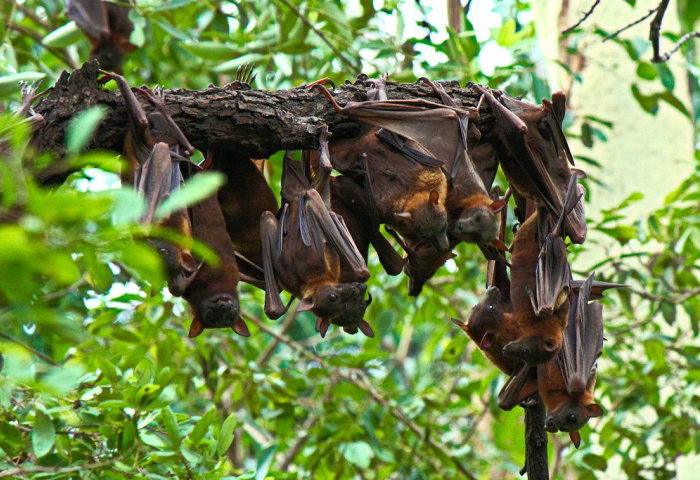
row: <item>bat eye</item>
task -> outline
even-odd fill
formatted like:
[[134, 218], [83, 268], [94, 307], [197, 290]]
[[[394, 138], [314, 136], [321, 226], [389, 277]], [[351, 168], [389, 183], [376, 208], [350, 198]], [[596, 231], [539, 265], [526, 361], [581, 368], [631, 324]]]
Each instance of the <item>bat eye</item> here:
[[576, 415], [573, 413], [572, 413], [568, 415], [567, 420], [570, 424], [574, 424], [576, 421]]
[[495, 306], [493, 305], [488, 305], [488, 309], [491, 311], [495, 310]]
[[337, 300], [337, 295], [334, 293], [330, 293], [328, 296], [329, 301], [334, 302]]
[[162, 255], [165, 255], [167, 251], [165, 247], [159, 247], [158, 249], [158, 253]]

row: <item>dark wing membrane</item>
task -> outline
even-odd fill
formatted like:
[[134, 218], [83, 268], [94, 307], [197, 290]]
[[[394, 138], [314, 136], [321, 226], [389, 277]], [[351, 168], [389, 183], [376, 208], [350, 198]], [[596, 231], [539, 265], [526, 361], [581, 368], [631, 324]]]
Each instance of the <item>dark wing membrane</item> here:
[[510, 376], [498, 394], [498, 407], [507, 411], [512, 409], [519, 403], [524, 400], [535, 392], [537, 388], [536, 373], [536, 368], [523, 364], [520, 370], [514, 374]]
[[89, 37], [96, 40], [103, 39], [109, 37], [110, 30], [109, 28], [107, 11], [103, 2], [98, 0], [66, 0], [66, 16], [72, 19], [80, 29]]
[[566, 254], [566, 245], [560, 237], [547, 236], [538, 256], [536, 271], [536, 280], [535, 297], [533, 301], [533, 307], [536, 315], [550, 314], [562, 304], [570, 290], [571, 273]]
[[393, 132], [382, 128], [377, 131], [375, 135], [379, 138], [381, 142], [403, 154], [403, 156], [410, 160], [431, 168], [439, 168], [443, 166], [443, 162], [430, 155], [408, 145], [405, 139]]
[[287, 152], [283, 159], [283, 170], [281, 180], [281, 195], [284, 200], [290, 203], [296, 200], [299, 195], [312, 187], [309, 181], [304, 174], [302, 163], [291, 159], [291, 152]]
[[[145, 224], [153, 222], [156, 209], [170, 194], [172, 190], [180, 186], [181, 176], [174, 175], [174, 167], [179, 174], [179, 168], [178, 164], [171, 161], [168, 145], [164, 143], [158, 143], [153, 148], [150, 154], [144, 163], [135, 173], [135, 182], [138, 192], [144, 196], [146, 200], [147, 208], [142, 220]], [[174, 179], [179, 183], [173, 184]]]
[[602, 306], [596, 301], [589, 303], [591, 289], [594, 274], [591, 274], [578, 291], [574, 293], [573, 303], [569, 312], [568, 324], [564, 330], [562, 348], [558, 359], [569, 395], [580, 395], [584, 393], [591, 375], [594, 375], [594, 366], [597, 359], [602, 354], [603, 335]]

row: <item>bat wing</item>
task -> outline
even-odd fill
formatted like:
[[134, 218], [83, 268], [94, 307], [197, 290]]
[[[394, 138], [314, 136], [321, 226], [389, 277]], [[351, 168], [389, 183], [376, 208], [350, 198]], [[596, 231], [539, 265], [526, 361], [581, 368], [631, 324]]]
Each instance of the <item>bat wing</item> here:
[[537, 391], [536, 368], [524, 364], [515, 374], [510, 376], [498, 394], [498, 406], [503, 410], [509, 411], [528, 397]]
[[[590, 300], [597, 300], [602, 298], [605, 296], [603, 294], [606, 290], [614, 288], [625, 288], [629, 286], [625, 284], [607, 282], [594, 280], [591, 284], [590, 295]], [[574, 292], [577, 292], [582, 286], [586, 282], [579, 280], [572, 280], [571, 287]]]
[[237, 251], [234, 252], [240, 273], [240, 280], [263, 290], [265, 290], [265, 283], [264, 270], [258, 265]]
[[435, 158], [419, 145], [404, 138], [392, 131], [381, 128], [375, 134], [380, 141], [386, 145], [402, 153], [404, 157], [410, 160], [432, 168], [441, 168], [444, 164]]
[[303, 204], [301, 209], [304, 213], [303, 225], [300, 214], [300, 228], [307, 228], [315, 248], [320, 254], [324, 255], [326, 243], [337, 252], [341, 259], [349, 265], [357, 276], [366, 280], [370, 276], [366, 264], [362, 256], [358, 250], [341, 217], [329, 211], [316, 190], [310, 189], [303, 194]]
[[559, 363], [569, 395], [581, 395], [585, 392], [592, 375], [595, 375], [595, 362], [602, 353], [603, 341], [603, 331], [602, 306], [596, 301], [589, 303], [594, 274], [591, 274], [574, 295], [574, 301], [569, 313], [568, 324], [564, 331], [562, 348], [558, 358]]
[[107, 11], [103, 2], [94, 0], [66, 0], [66, 16], [72, 19], [76, 24], [86, 35], [92, 39], [97, 40], [108, 38], [110, 33], [109, 23]]
[[[168, 145], [164, 143], [158, 143], [154, 147], [151, 153], [141, 167], [136, 173], [135, 180], [138, 192], [142, 194], [146, 199], [147, 209], [141, 221], [145, 223], [152, 223], [153, 222], [156, 209], [170, 194], [173, 189], [179, 187], [179, 183], [173, 184], [175, 167], [179, 174], [179, 168], [178, 164], [172, 162]], [[175, 179], [179, 178], [175, 175]]]
[[283, 229], [284, 221], [287, 210], [283, 210], [283, 213], [279, 223], [273, 214], [268, 211], [263, 212], [260, 219], [264, 278], [265, 294], [265, 303], [264, 310], [266, 315], [272, 319], [276, 319], [283, 315], [287, 310], [280, 296], [280, 288], [276, 278], [275, 265], [276, 250], [279, 248], [278, 241], [278, 230]]
[[281, 180], [281, 195], [284, 200], [290, 203], [296, 200], [299, 195], [312, 188], [311, 184], [304, 173], [302, 163], [296, 161], [291, 158], [291, 152], [287, 152], [283, 159], [283, 170]]

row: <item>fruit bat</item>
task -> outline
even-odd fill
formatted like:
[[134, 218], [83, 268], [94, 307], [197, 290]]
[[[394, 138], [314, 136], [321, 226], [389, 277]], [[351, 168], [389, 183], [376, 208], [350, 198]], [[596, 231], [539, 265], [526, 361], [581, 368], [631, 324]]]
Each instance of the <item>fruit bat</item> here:
[[[370, 277], [366, 265], [341, 217], [328, 210], [317, 190], [312, 187], [304, 174], [301, 164], [285, 156], [283, 166], [281, 195], [283, 199], [283, 205], [277, 216], [267, 210], [260, 217], [265, 283], [265, 314], [272, 319], [279, 318], [287, 309], [280, 297], [280, 286], [301, 300], [297, 311], [312, 311], [317, 318], [316, 329], [323, 337], [331, 323], [341, 326], [347, 333], [356, 333], [358, 329], [368, 336], [374, 336], [371, 327], [362, 317], [371, 299], [365, 300], [366, 286], [364, 282]], [[341, 268], [344, 263], [352, 274], [345, 272], [341, 282]]]
[[[179, 187], [183, 181], [179, 163], [187, 160], [194, 150], [172, 118], [165, 110], [164, 93], [159, 87], [154, 92], [147, 88], [134, 89], [140, 93], [155, 107], [154, 111], [146, 114], [124, 78], [117, 74], [102, 71], [103, 75], [98, 82], [105, 83], [110, 80], [115, 80], [126, 105], [129, 127], [125, 140], [123, 153], [130, 168], [122, 174], [122, 182], [126, 184], [131, 183], [146, 199], [147, 209], [141, 220], [145, 223], [153, 223], [157, 206], [169, 195], [172, 190]], [[151, 241], [163, 257], [168, 275], [168, 287], [174, 295], [182, 295], [196, 273], [198, 265], [188, 250], [162, 240]], [[186, 210], [177, 210], [159, 223], [176, 231], [185, 236], [191, 236], [191, 224]]]
[[511, 300], [516, 317], [521, 329], [521, 337], [505, 346], [504, 353], [520, 359], [531, 365], [546, 363], [550, 361], [561, 347], [563, 329], [566, 325], [570, 302], [570, 291], [571, 273], [566, 254], [566, 246], [562, 238], [563, 226], [568, 213], [578, 201], [575, 174], [570, 179], [565, 200], [557, 222], [553, 230], [549, 232], [549, 213], [545, 207], [538, 207], [536, 212], [527, 219], [517, 232], [513, 241], [511, 260]]
[[183, 295], [192, 308], [193, 317], [188, 336], [192, 338], [197, 336], [206, 328], [222, 328], [231, 327], [237, 334], [247, 337], [251, 334], [241, 317], [237, 286], [239, 279], [239, 271], [231, 240], [225, 228], [225, 221], [215, 193], [203, 201], [191, 208], [193, 236], [205, 243], [214, 250], [220, 260], [217, 266], [204, 257], [201, 267]]
[[119, 3], [97, 0], [66, 0], [66, 15], [74, 21], [87, 37], [91, 46], [90, 59], [97, 59], [101, 68], [122, 73], [125, 52], [133, 52], [137, 47], [130, 43], [129, 39], [134, 27], [129, 18], [130, 7]]
[[[331, 143], [330, 159], [334, 168], [364, 185], [376, 211], [379, 222], [389, 225], [402, 235], [411, 235], [432, 245], [441, 251], [449, 249], [449, 242], [447, 238], [447, 217], [444, 205], [447, 193], [447, 180], [441, 170], [442, 163], [415, 140], [399, 133], [387, 126], [401, 123], [422, 122], [420, 117], [408, 117], [402, 121], [376, 121], [372, 114], [372, 108], [379, 110], [378, 119], [384, 114], [391, 117], [391, 107], [385, 114], [383, 108], [395, 105], [392, 101], [378, 100], [349, 104], [342, 109], [324, 87], [320, 89], [330, 99], [339, 114], [363, 121], [376, 127], [365, 127], [357, 137], [342, 140]], [[454, 112], [431, 102], [418, 103], [410, 106], [409, 115], [423, 112], [430, 117], [431, 111], [424, 104], [439, 108], [455, 119]]]
[[573, 304], [569, 312], [568, 323], [564, 332], [562, 348], [558, 356], [548, 365], [537, 365], [538, 390], [547, 409], [546, 428], [549, 432], [563, 431], [568, 432], [573, 443], [578, 448], [580, 441], [579, 429], [592, 417], [597, 417], [603, 414], [603, 410], [593, 399], [596, 377], [596, 361], [602, 352], [603, 338], [602, 306], [596, 301], [590, 302], [594, 273], [588, 278], [573, 295]]
[[[542, 107], [511, 98], [499, 92], [494, 92], [483, 86], [472, 84], [473, 88], [482, 93], [482, 98], [490, 107], [496, 122], [493, 130], [495, 137], [493, 145], [498, 152], [500, 164], [511, 187], [538, 205], [546, 207], [554, 219], [556, 219], [564, 206], [567, 188], [570, 178], [575, 171], [569, 165], [573, 165], [573, 159], [562, 130], [562, 123], [565, 112], [565, 95], [560, 92], [554, 93], [552, 103], [544, 99]], [[574, 243], [583, 243], [586, 233], [586, 228], [583, 202], [579, 202], [567, 216], [565, 223], [565, 232]], [[585, 192], [583, 186], [577, 186], [579, 195]]]

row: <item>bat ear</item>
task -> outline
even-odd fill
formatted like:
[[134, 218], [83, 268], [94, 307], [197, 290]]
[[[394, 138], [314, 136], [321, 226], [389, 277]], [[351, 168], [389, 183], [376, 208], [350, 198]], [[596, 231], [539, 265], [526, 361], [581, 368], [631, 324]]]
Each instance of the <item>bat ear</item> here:
[[194, 338], [201, 334], [204, 329], [204, 326], [197, 316], [195, 316], [192, 321], [188, 335], [189, 338]]
[[586, 406], [586, 413], [588, 416], [590, 418], [602, 416], [604, 412], [601, 406], [599, 405], [594, 403]]
[[451, 252], [448, 257], [448, 259], [452, 259], [457, 257], [457, 254], [453, 252]]
[[302, 299], [301, 300], [297, 308], [297, 312], [302, 312], [312, 310], [315, 306], [311, 297], [306, 297]]
[[233, 327], [232, 325], [232, 330], [239, 335], [245, 337], [250, 337], [250, 333], [248, 328], [245, 322], [239, 317], [234, 321]]
[[576, 449], [577, 448], [578, 449], [580, 445], [581, 441], [580, 435], [578, 431], [574, 431], [569, 433], [570, 438]]
[[490, 348], [494, 343], [494, 336], [493, 332], [487, 332], [482, 338], [479, 345], [480, 349], [484, 350], [485, 349]]
[[466, 324], [460, 320], [459, 319], [451, 318], [452, 322], [463, 330], [463, 331], [467, 332], [468, 327], [467, 324]]
[[324, 319], [317, 317], [316, 322], [315, 331], [321, 334], [322, 338], [325, 338], [326, 333], [330, 324], [330, 320]]
[[374, 337], [374, 333], [371, 327], [368, 322], [363, 319], [358, 323], [358, 328], [368, 337], [372, 338]]
[[506, 201], [505, 201], [501, 199], [497, 199], [492, 202], [489, 206], [489, 208], [493, 213], [497, 213], [504, 209], [507, 205]]
[[439, 192], [436, 190], [431, 190], [430, 195], [429, 197], [431, 202], [433, 205], [437, 205], [439, 201]]
[[552, 339], [546, 339], [543, 344], [544, 350], [551, 353], [551, 352], [555, 352], [559, 347], [559, 345], [557, 341]]

